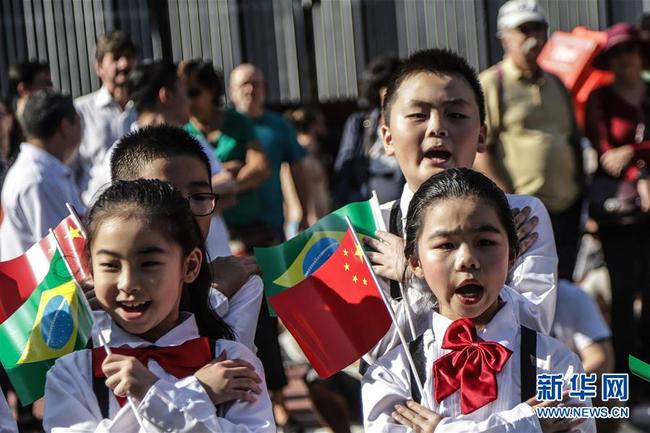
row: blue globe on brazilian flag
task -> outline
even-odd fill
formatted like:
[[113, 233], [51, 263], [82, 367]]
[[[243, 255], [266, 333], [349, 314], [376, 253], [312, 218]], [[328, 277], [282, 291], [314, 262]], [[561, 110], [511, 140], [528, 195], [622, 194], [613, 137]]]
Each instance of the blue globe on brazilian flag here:
[[45, 277], [29, 296], [26, 301], [11, 314], [0, 326], [0, 360], [22, 404], [26, 405], [43, 396], [46, 374], [57, 358], [76, 350], [83, 349], [90, 335], [92, 324], [92, 315], [85, 301], [79, 297], [76, 285], [60, 252], [55, 252], [49, 265], [49, 269]]
[[[338, 247], [348, 228], [345, 220], [345, 216], [349, 217], [356, 231], [361, 237], [368, 236], [373, 236], [375, 231], [379, 228], [376, 222], [381, 216], [377, 205], [372, 204], [373, 199], [367, 201], [351, 203], [325, 216], [312, 226], [288, 241], [273, 247], [255, 248], [255, 257], [262, 271], [265, 294], [269, 298], [298, 284], [315, 271], [332, 256]], [[270, 314], [275, 313], [269, 303]]]

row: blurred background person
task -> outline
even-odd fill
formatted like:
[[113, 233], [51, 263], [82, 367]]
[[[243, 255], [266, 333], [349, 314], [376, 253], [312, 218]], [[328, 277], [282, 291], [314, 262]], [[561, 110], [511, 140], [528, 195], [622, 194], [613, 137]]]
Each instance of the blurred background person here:
[[[649, 59], [650, 48], [640, 38], [637, 30], [629, 23], [619, 23], [607, 29], [607, 46], [593, 61], [594, 68], [612, 71], [615, 82], [591, 92], [586, 109], [586, 134], [599, 153], [600, 166], [594, 178], [590, 195], [590, 216], [596, 220], [612, 287], [611, 316], [614, 348], [616, 356], [616, 370], [622, 372], [628, 371], [627, 358], [629, 354], [638, 354], [646, 359], [650, 354], [647, 343], [650, 339], [650, 206], [650, 182], [646, 168], [650, 162], [650, 133], [646, 127], [650, 114], [650, 88], [641, 75], [644, 62]], [[638, 291], [642, 294], [642, 308], [640, 324], [636, 322], [633, 305]], [[631, 377], [631, 385], [637, 384], [630, 393], [632, 397], [641, 398], [638, 388], [643, 382]], [[647, 397], [647, 386], [643, 385]]]
[[[126, 86], [129, 73], [137, 63], [136, 47], [129, 35], [122, 31], [117, 30], [102, 35], [97, 39], [95, 54], [95, 71], [102, 84], [99, 90], [75, 99], [75, 106], [82, 120], [84, 132], [77, 159], [72, 163], [78, 187], [86, 204], [91, 200], [101, 182], [92, 179], [94, 168], [103, 166], [107, 151], [120, 137], [129, 131], [131, 125], [136, 119], [136, 112], [128, 105], [129, 97]], [[105, 172], [100, 169], [99, 173]]]
[[23, 140], [22, 131], [17, 117], [12, 109], [9, 100], [4, 100], [0, 99], [0, 190], [4, 181], [7, 171], [17, 156], [19, 151], [21, 141]]
[[57, 226], [62, 219], [69, 215], [66, 202], [72, 204], [81, 215], [85, 214], [85, 208], [81, 202], [71, 171], [65, 164], [71, 160], [78, 148], [82, 133], [81, 122], [70, 97], [49, 89], [36, 92], [29, 97], [25, 105], [22, 119], [26, 140], [20, 146], [20, 151], [16, 160], [7, 173], [2, 190], [2, 204], [4, 217], [0, 230], [0, 260], [8, 260], [18, 256], [48, 234], [48, 230]]
[[52, 82], [50, 72], [49, 63], [35, 60], [31, 60], [18, 63], [11, 65], [8, 72], [11, 95], [11, 110], [16, 113], [17, 117], [20, 117], [28, 96], [33, 92], [50, 88], [52, 87]]
[[380, 56], [371, 61], [364, 72], [361, 83], [359, 105], [367, 108], [352, 113], [346, 121], [334, 167], [334, 194], [337, 205], [344, 205], [351, 202], [367, 200], [375, 190], [381, 204], [400, 198], [405, 181], [396, 159], [386, 155], [379, 129], [382, 123], [381, 114], [381, 104], [390, 78], [398, 69], [401, 61], [395, 56]]
[[[259, 188], [269, 174], [268, 162], [255, 133], [253, 124], [249, 119], [232, 108], [225, 108], [223, 79], [210, 62], [199, 60], [191, 60], [179, 64], [179, 76], [185, 85], [189, 102], [190, 118], [184, 128], [193, 135], [208, 142], [214, 150], [214, 154], [236, 181], [234, 206], [224, 209], [223, 213], [231, 238], [242, 242], [244, 246], [244, 253], [252, 253], [253, 246], [266, 246], [274, 244], [276, 240], [270, 228], [261, 218], [263, 211]], [[232, 251], [237, 254], [243, 251]]]
[[543, 202], [550, 214], [559, 260], [558, 277], [571, 280], [579, 246], [584, 177], [582, 157], [581, 134], [576, 123], [570, 95], [559, 78], [541, 69], [536, 61], [547, 40], [548, 24], [541, 7], [534, 0], [510, 0], [499, 9], [497, 21], [498, 35], [504, 51], [504, 60], [480, 73], [480, 80], [485, 93], [488, 132], [486, 152], [477, 154], [475, 167], [486, 174], [507, 193], [534, 195]]
[[[305, 178], [309, 184], [309, 189], [311, 193], [308, 198], [305, 209], [299, 208], [300, 218], [302, 218], [302, 213], [306, 212], [307, 225], [311, 226], [319, 219], [331, 212], [331, 201], [328, 187], [329, 183], [327, 173], [322, 161], [320, 140], [326, 133], [325, 121], [321, 112], [311, 108], [298, 108], [285, 112], [285, 116], [293, 125], [296, 131], [298, 143], [305, 149], [307, 153], [303, 161], [305, 171], [309, 175]], [[292, 203], [294, 207], [301, 207], [297, 196], [289, 168], [285, 164], [282, 168], [281, 177], [285, 202]], [[291, 233], [296, 234], [300, 219], [297, 219], [295, 228]], [[289, 210], [289, 214], [297, 214], [296, 210]], [[286, 187], [287, 193], [284, 192]]]
[[[276, 236], [281, 242], [285, 240], [284, 223], [283, 197], [280, 179], [280, 169], [283, 163], [287, 163], [296, 188], [297, 195], [302, 208], [305, 209], [311, 193], [303, 162], [307, 152], [297, 141], [295, 131], [290, 123], [280, 115], [265, 108], [266, 86], [262, 72], [257, 66], [250, 64], [243, 64], [238, 66], [232, 71], [229, 84], [230, 96], [234, 107], [241, 113], [246, 115], [253, 123], [257, 135], [268, 160], [270, 175], [260, 186], [260, 196], [263, 209], [262, 218], [272, 229]], [[307, 229], [306, 215], [302, 215], [299, 230]]]

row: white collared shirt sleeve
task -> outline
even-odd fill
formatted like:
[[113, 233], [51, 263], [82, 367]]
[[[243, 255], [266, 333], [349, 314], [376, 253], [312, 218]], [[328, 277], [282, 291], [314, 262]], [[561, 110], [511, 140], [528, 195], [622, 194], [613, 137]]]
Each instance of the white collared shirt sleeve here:
[[531, 208], [530, 218], [535, 216], [540, 220], [534, 230], [538, 234], [538, 238], [527, 251], [518, 257], [511, 269], [506, 283], [525, 297], [530, 302], [520, 310], [520, 318], [523, 324], [544, 334], [549, 335], [554, 320], [557, 296], [557, 270], [558, 262], [556, 249], [550, 217], [545, 207], [539, 199], [525, 195], [506, 195], [511, 208], [523, 209], [526, 205]]
[[16, 423], [2, 391], [0, 389], [0, 433], [18, 433], [18, 431]]
[[244, 284], [230, 299], [213, 287], [210, 292], [209, 301], [211, 310], [220, 316], [231, 327], [234, 332], [236, 341], [242, 344], [255, 353], [254, 340], [259, 312], [261, 307], [263, 292], [263, 282], [259, 276], [253, 274]]
[[223, 317], [224, 321], [235, 331], [235, 340], [254, 352], [256, 351], [254, 343], [254, 339], [257, 326], [257, 321], [262, 303], [263, 289], [263, 283], [261, 278], [257, 275], [252, 275], [244, 284], [228, 301], [229, 305], [228, 311]]
[[559, 280], [558, 287], [558, 300], [555, 319], [553, 326], [553, 336], [563, 342], [571, 349], [579, 352], [594, 343], [603, 341], [611, 338], [611, 332], [604, 319], [595, 301], [581, 288], [567, 280]]
[[[188, 433], [275, 432], [275, 426], [270, 399], [267, 392], [261, 362], [245, 347], [235, 342], [218, 340], [216, 352], [226, 350], [229, 359], [242, 359], [252, 364], [263, 382], [259, 385], [263, 390], [254, 403], [236, 402], [226, 405], [224, 417], [217, 416], [217, 411], [207, 393], [194, 376], [175, 381], [168, 376], [152, 386], [138, 406], [147, 433], [172, 431], [180, 433]], [[91, 361], [91, 352], [87, 350], [74, 353], [58, 360], [48, 374], [46, 383], [44, 428], [48, 432], [68, 433], [77, 432], [116, 433], [145, 433], [140, 428], [131, 408], [128, 404], [118, 409], [114, 398], [109, 398], [109, 413], [113, 413], [112, 419], [103, 419], [93, 390], [90, 367]], [[156, 366], [151, 366], [154, 372], [160, 369]]]
[[[103, 419], [92, 385], [91, 360], [91, 350], [83, 350], [65, 356], [57, 360], [54, 366], [48, 371], [45, 389], [45, 413], [43, 421], [45, 432], [60, 433], [92, 432], [97, 433], [139, 433], [140, 428], [134, 415], [128, 404], [117, 411], [112, 419]], [[109, 409], [115, 410], [116, 403], [114, 399], [109, 399]]]
[[404, 404], [411, 396], [408, 362], [402, 347], [396, 347], [371, 366], [363, 377], [361, 385], [363, 409], [364, 432], [369, 433], [392, 432], [409, 432], [408, 428], [399, 424], [391, 418], [391, 414], [394, 410], [396, 404]]
[[139, 407], [144, 418], [162, 431], [172, 431], [182, 433], [216, 432], [231, 433], [275, 432], [275, 426], [270, 399], [267, 392], [262, 365], [258, 358], [240, 343], [224, 340], [218, 340], [215, 353], [221, 353], [224, 349], [228, 354], [228, 359], [241, 359], [251, 363], [262, 380], [259, 386], [263, 390], [254, 403], [234, 401], [226, 405], [224, 417], [219, 417], [208, 395], [196, 378], [192, 376], [173, 383], [162, 380], [158, 381], [144, 397]]
[[[390, 352], [369, 369], [362, 381], [362, 391], [364, 426], [366, 433], [403, 432], [413, 432], [410, 429], [394, 421], [391, 416], [396, 404], [403, 404], [411, 398], [411, 390], [408, 361], [401, 347]], [[480, 432], [501, 433], [538, 433], [540, 429], [536, 416], [530, 406], [520, 404], [511, 409], [491, 414], [487, 419], [480, 421], [466, 419], [462, 416], [454, 418], [450, 417], [444, 418], [436, 428], [436, 433], [476, 433]]]

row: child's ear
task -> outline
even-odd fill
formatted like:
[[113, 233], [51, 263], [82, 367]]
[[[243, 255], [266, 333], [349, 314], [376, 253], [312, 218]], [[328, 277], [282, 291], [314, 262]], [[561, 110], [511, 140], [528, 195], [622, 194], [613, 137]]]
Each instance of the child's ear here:
[[410, 266], [413, 273], [416, 277], [422, 279], [424, 278], [424, 274], [419, 262], [418, 258], [413, 257], [409, 259], [409, 266]]
[[200, 271], [203, 258], [202, 252], [199, 248], [195, 248], [185, 259], [184, 263], [183, 276], [183, 282], [188, 284], [193, 282], [198, 276]]
[[380, 131], [384, 146], [385, 151], [388, 156], [394, 156], [395, 152], [392, 140], [392, 136], [389, 128], [385, 123], [381, 125]]
[[158, 98], [161, 104], [167, 104], [169, 101], [171, 95], [170, 94], [170, 89], [164, 86], [159, 89], [158, 94]]
[[484, 122], [480, 128], [479, 132], [478, 141], [477, 152], [480, 153], [484, 153], [487, 149], [487, 126]]

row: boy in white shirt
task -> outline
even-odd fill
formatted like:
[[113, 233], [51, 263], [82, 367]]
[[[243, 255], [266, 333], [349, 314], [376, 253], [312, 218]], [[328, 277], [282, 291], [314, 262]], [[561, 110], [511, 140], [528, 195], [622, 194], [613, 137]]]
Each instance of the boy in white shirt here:
[[[388, 85], [383, 102], [384, 124], [381, 129], [387, 155], [395, 156], [407, 181], [400, 200], [382, 205], [382, 214], [391, 233], [377, 232], [380, 240], [366, 239], [375, 252], [368, 254], [377, 274], [392, 281], [392, 292], [397, 292], [394, 286], [405, 278], [405, 267], [403, 235], [406, 212], [413, 194], [429, 177], [448, 168], [472, 166], [477, 153], [486, 151], [486, 132], [484, 98], [476, 73], [462, 57], [448, 50], [432, 49], [415, 53], [407, 59]], [[549, 216], [542, 203], [533, 197], [518, 195], [507, 195], [511, 207], [523, 210], [515, 216], [522, 249], [508, 276], [508, 284], [521, 292], [529, 301], [522, 318], [523, 323], [548, 335], [554, 317], [556, 300], [557, 258]], [[408, 302], [394, 302], [399, 323], [406, 337], [414, 339], [427, 327], [426, 313], [431, 307], [421, 296], [421, 292], [406, 285]], [[364, 359], [371, 362], [398, 344], [397, 334], [393, 326], [386, 336]], [[408, 319], [409, 313], [413, 320], [413, 333]], [[535, 225], [537, 233], [531, 233]]]
[[86, 207], [82, 204], [72, 171], [65, 164], [72, 159], [79, 146], [82, 130], [80, 119], [69, 96], [50, 90], [43, 90], [31, 95], [25, 105], [22, 120], [26, 139], [15, 162], [9, 170], [2, 191], [2, 202], [4, 218], [0, 231], [0, 260], [4, 261], [20, 255], [42, 238], [64, 218], [69, 215], [66, 202], [72, 204], [79, 213], [84, 213]]

